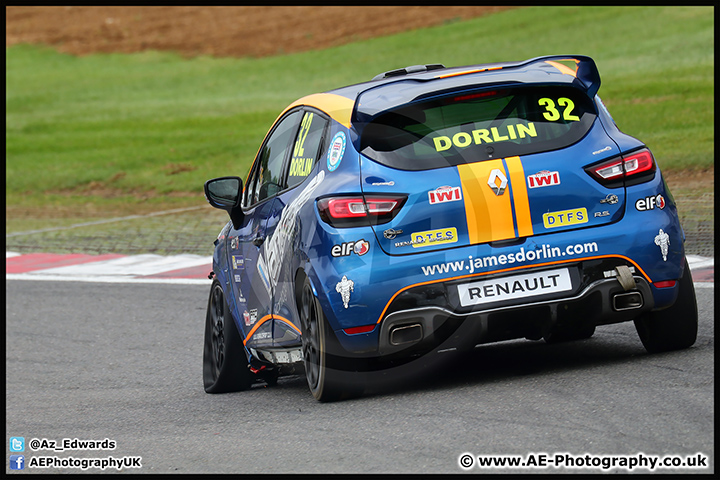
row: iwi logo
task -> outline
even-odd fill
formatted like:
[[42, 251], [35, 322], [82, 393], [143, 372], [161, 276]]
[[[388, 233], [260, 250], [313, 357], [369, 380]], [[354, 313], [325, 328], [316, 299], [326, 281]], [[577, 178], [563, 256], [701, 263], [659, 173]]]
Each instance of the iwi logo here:
[[462, 199], [462, 195], [460, 187], [441, 186], [434, 190], [428, 192], [429, 199], [429, 203], [431, 204], [443, 203], [447, 202], [458, 201]]
[[542, 171], [533, 175], [529, 175], [527, 178], [529, 188], [535, 188], [560, 184], [559, 172], [555, 171], [552, 172], [548, 171]]

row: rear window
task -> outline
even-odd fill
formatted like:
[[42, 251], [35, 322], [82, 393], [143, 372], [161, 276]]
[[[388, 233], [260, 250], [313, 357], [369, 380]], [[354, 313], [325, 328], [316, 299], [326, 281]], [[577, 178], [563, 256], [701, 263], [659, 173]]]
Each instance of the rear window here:
[[387, 166], [405, 170], [425, 170], [486, 160], [558, 149], [579, 141], [588, 131], [596, 116], [594, 105], [588, 96], [581, 91], [571, 87], [541, 87], [534, 86], [463, 92], [401, 107], [377, 116], [363, 128], [360, 140], [360, 150], [362, 154]]

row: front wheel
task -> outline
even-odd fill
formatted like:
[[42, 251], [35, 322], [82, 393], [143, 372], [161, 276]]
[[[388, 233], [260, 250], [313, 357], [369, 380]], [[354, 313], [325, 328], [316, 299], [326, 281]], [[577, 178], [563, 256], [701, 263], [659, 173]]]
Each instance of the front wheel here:
[[204, 343], [203, 366], [203, 374], [204, 388], [207, 393], [223, 393], [244, 390], [250, 387], [252, 380], [243, 348], [243, 344], [227, 305], [222, 287], [218, 281], [214, 280], [212, 286], [207, 308]]
[[348, 368], [349, 360], [331, 352], [339, 352], [339, 346], [325, 318], [320, 304], [313, 292], [309, 280], [305, 278], [300, 295], [299, 304], [299, 310], [302, 329], [302, 353], [308, 385], [312, 394], [315, 399], [323, 402], [334, 401], [361, 395], [364, 389], [358, 372], [351, 372]]
[[696, 341], [698, 325], [698, 313], [693, 281], [689, 267], [686, 260], [683, 276], [679, 281], [679, 291], [677, 300], [672, 306], [659, 311], [649, 312], [638, 318], [634, 322], [641, 341], [647, 351], [653, 353], [682, 349], [692, 346]]

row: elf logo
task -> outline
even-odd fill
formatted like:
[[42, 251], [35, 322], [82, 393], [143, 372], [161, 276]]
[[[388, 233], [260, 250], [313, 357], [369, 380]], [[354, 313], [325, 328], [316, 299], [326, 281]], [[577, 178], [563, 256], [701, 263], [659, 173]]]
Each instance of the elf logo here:
[[637, 200], [635, 204], [635, 208], [639, 211], [643, 211], [652, 210], [656, 208], [656, 207], [663, 210], [666, 204], [664, 197], [660, 194], [656, 195], [647, 197]]
[[461, 188], [459, 187], [442, 186], [434, 190], [428, 192], [429, 200], [430, 205], [435, 204], [462, 200]]
[[369, 250], [369, 242], [363, 239], [353, 242], [349, 242], [343, 243], [339, 245], [334, 245], [331, 250], [331, 255], [334, 257], [342, 257], [351, 255], [351, 253], [355, 253], [356, 255], [361, 256], [365, 255]]
[[529, 175], [527, 178], [529, 188], [536, 188], [540, 187], [556, 185], [560, 184], [559, 172], [555, 171], [552, 172], [548, 171], [542, 171], [533, 175]]

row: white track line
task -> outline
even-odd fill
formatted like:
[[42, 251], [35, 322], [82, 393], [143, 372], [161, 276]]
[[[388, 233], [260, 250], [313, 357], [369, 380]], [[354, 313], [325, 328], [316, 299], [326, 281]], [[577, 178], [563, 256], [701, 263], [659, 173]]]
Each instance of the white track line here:
[[699, 256], [691, 255], [687, 255], [686, 257], [690, 266], [691, 270], [693, 270], [707, 267], [714, 266], [714, 258], [708, 258]]
[[[107, 260], [35, 270], [29, 272], [14, 274], [6, 274], [6, 280], [74, 281], [108, 283], [154, 283], [177, 284], [209, 284], [211, 280], [203, 278], [144, 278], [145, 276], [159, 274], [176, 270], [201, 266], [207, 266], [209, 272], [212, 267], [213, 257], [188, 254], [168, 256], [146, 254], [128, 256]], [[17, 257], [13, 252], [6, 252], [6, 258]]]
[[49, 275], [13, 274], [6, 274], [6, 280], [21, 280], [44, 281], [86, 282], [105, 283], [133, 283], [156, 284], [183, 284], [210, 285], [211, 280], [207, 279], [160, 278], [145, 278], [114, 276], [71, 276]]
[[123, 257], [109, 260], [37, 270], [26, 273], [31, 275], [84, 276], [102, 277], [107, 276], [141, 276], [152, 275], [175, 270], [205, 265], [211, 268], [213, 257], [206, 257], [188, 254], [184, 255], [163, 256], [150, 254]]

